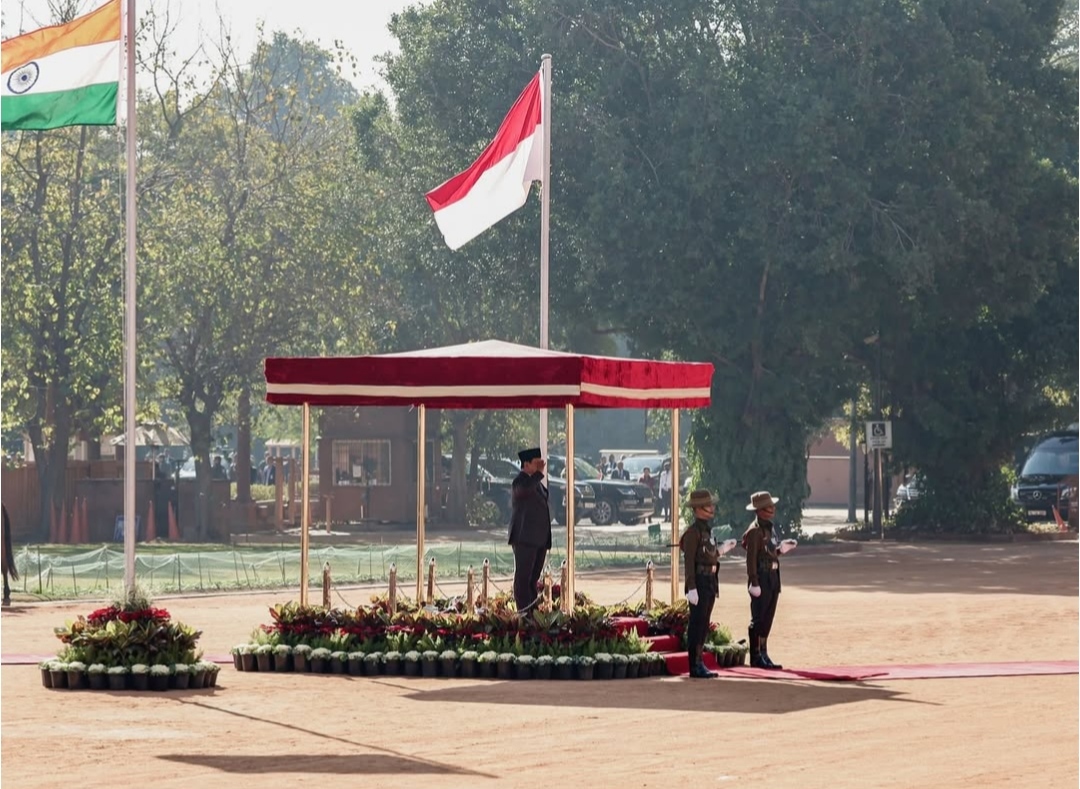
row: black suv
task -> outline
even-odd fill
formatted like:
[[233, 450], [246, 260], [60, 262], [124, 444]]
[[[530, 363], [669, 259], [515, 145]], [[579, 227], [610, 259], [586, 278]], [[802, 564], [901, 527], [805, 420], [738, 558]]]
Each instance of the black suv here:
[[[654, 494], [647, 485], [624, 480], [603, 479], [599, 470], [581, 458], [575, 458], [575, 486], [583, 481], [593, 490], [595, 497], [595, 506], [590, 519], [594, 525], [608, 525], [617, 521], [629, 525], [640, 523], [654, 513]], [[550, 455], [548, 459], [548, 470], [553, 480], [564, 476], [566, 461], [564, 456]]]
[[[495, 459], [482, 457], [477, 461], [480, 491], [498, 506], [501, 518], [508, 523], [511, 515], [512, 507], [512, 485], [514, 479], [520, 471], [520, 465], [508, 459]], [[561, 479], [544, 477], [549, 490], [549, 503], [552, 515], [559, 524], [566, 524], [566, 482]], [[575, 523], [592, 515], [595, 502], [595, 497], [590, 486], [582, 482], [575, 482]]]
[[[1018, 478], [1011, 492], [1013, 501], [1023, 508], [1029, 520], [1054, 520], [1053, 508], [1062, 506], [1059, 501], [1061, 490], [1068, 485], [1070, 478], [1075, 481], [1080, 461], [1078, 450], [1078, 431], [1075, 425], [1068, 429], [1051, 433], [1041, 438], [1028, 455], [1020, 470]], [[1066, 517], [1066, 513], [1062, 512], [1062, 518]]]

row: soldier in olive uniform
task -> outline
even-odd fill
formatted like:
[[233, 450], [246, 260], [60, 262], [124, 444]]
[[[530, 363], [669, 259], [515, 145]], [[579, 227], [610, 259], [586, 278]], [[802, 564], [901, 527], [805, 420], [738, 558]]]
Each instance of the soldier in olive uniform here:
[[756, 513], [756, 517], [742, 537], [742, 546], [746, 552], [746, 563], [751, 612], [751, 620], [748, 631], [751, 667], [780, 670], [782, 666], [773, 662], [767, 651], [767, 643], [773, 622], [781, 588], [779, 556], [797, 545], [796, 540], [788, 540], [778, 543], [774, 534], [773, 520], [779, 499], [773, 498], [769, 492], [761, 491], [753, 494], [747, 509]]
[[680, 546], [684, 555], [685, 573], [685, 592], [690, 608], [687, 636], [690, 676], [696, 678], [711, 678], [718, 675], [705, 666], [703, 656], [705, 642], [709, 632], [713, 607], [718, 593], [718, 559], [734, 545], [734, 539], [719, 547], [712, 538], [710, 521], [714, 515], [717, 498], [707, 490], [699, 489], [692, 493], [687, 503], [693, 509], [694, 521], [680, 537]]

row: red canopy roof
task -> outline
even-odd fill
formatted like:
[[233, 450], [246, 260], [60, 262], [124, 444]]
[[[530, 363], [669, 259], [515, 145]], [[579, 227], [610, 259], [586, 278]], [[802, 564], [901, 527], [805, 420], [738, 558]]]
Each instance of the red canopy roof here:
[[266, 400], [272, 404], [342, 406], [426, 404], [433, 407], [478, 409], [549, 408], [571, 405], [596, 408], [685, 408], [709, 406], [713, 365], [708, 363], [672, 362], [594, 356], [558, 352], [493, 340], [403, 353], [353, 357], [313, 357], [267, 358], [265, 362]]

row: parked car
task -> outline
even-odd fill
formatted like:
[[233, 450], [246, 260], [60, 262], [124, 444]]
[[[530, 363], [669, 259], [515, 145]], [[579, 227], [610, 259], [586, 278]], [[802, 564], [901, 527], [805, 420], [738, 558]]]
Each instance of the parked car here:
[[[575, 458], [575, 486], [579, 481], [586, 483], [593, 490], [595, 497], [595, 506], [590, 518], [594, 525], [608, 525], [617, 521], [629, 525], [638, 524], [654, 513], [654, 494], [648, 486], [633, 481], [604, 479], [599, 469], [581, 458]], [[559, 455], [550, 455], [548, 459], [548, 473], [553, 480], [565, 476], [566, 457]]]
[[[520, 465], [508, 459], [482, 457], [477, 461], [480, 491], [498, 506], [501, 518], [508, 523], [511, 515], [512, 507], [512, 484], [520, 469]], [[548, 478], [549, 502], [553, 518], [560, 524], [566, 524], [566, 482], [558, 478]], [[575, 523], [591, 516], [595, 505], [595, 496], [591, 487], [583, 482], [575, 482]]]
[[1080, 450], [1078, 446], [1078, 431], [1075, 425], [1066, 430], [1056, 431], [1045, 436], [1032, 448], [1019, 472], [1018, 478], [1011, 491], [1012, 499], [1024, 509], [1028, 520], [1054, 520], [1053, 508], [1057, 506], [1063, 518], [1067, 517], [1067, 511], [1061, 510], [1061, 493], [1077, 475], [1080, 464]]

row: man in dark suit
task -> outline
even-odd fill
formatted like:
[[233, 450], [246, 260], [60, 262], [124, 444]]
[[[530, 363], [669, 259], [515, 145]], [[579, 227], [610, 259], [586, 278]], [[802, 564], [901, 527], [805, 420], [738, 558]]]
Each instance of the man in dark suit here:
[[530, 448], [518, 453], [522, 469], [512, 483], [512, 511], [509, 529], [509, 543], [512, 547], [515, 559], [514, 596], [518, 611], [524, 613], [537, 599], [537, 585], [544, 566], [547, 552], [552, 546], [551, 516], [548, 501], [548, 491], [543, 481], [546, 464], [539, 448]]

